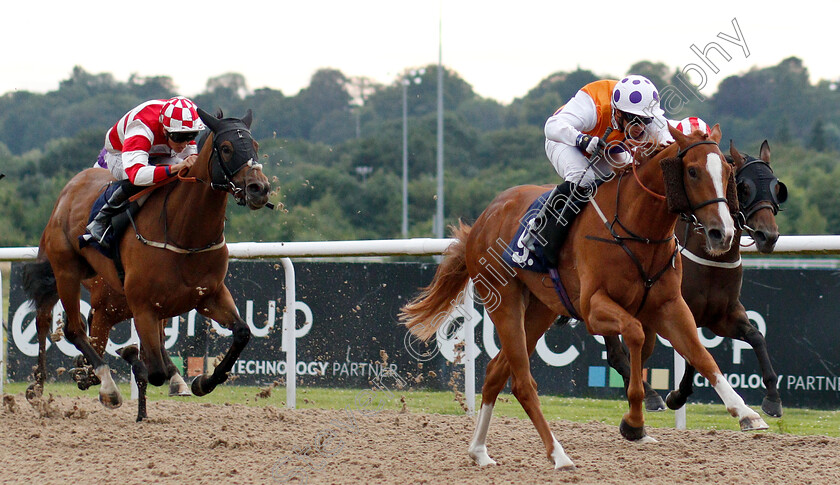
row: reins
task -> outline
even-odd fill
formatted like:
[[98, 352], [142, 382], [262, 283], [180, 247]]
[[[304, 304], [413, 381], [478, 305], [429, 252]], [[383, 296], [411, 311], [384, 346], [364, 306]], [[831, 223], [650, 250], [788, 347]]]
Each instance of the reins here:
[[[594, 198], [590, 201], [613, 239], [607, 239], [589, 235], [584, 238], [596, 241], [619, 246], [630, 258], [637, 270], [644, 286], [644, 290], [642, 300], [635, 314], [639, 314], [645, 305], [651, 288], [665, 274], [669, 266], [673, 267], [677, 252], [676, 246], [668, 261], [661, 269], [650, 276], [641, 261], [627, 245], [625, 241], [639, 242], [645, 244], [664, 244], [674, 239], [673, 235], [664, 239], [652, 239], [639, 236], [628, 229], [619, 219], [618, 212], [620, 205], [620, 189], [624, 171], [618, 178], [616, 192], [616, 207], [613, 221], [609, 222]], [[630, 236], [620, 236], [615, 229], [616, 224]]]
[[[130, 211], [127, 211], [129, 220], [135, 231], [137, 240], [148, 246], [171, 251], [180, 254], [193, 254], [217, 250], [225, 246], [224, 228], [219, 240], [202, 247], [190, 248], [184, 248], [168, 242], [168, 226], [164, 217], [164, 242], [159, 242], [147, 239], [140, 232]], [[186, 171], [182, 170], [173, 177], [168, 178], [143, 190], [129, 199], [133, 202], [161, 187], [176, 181], [188, 183], [199, 183], [206, 184], [207, 182], [197, 177], [182, 175]], [[212, 174], [213, 158], [218, 159], [218, 164], [222, 167], [227, 179], [232, 187], [234, 183], [226, 176], [231, 171], [222, 163], [216, 142], [220, 134], [238, 129], [232, 128], [221, 132], [213, 137], [212, 154], [207, 158], [208, 174]], [[211, 189], [224, 191], [236, 195], [231, 191], [216, 187], [211, 183]], [[169, 195], [167, 192], [164, 201], [164, 216]], [[238, 169], [251, 164], [252, 159], [242, 165]]]
[[[625, 241], [631, 241], [649, 245], [654, 244], [666, 244], [675, 239], [675, 235], [662, 239], [652, 239], [639, 236], [627, 228], [620, 220], [618, 215], [620, 206], [620, 193], [621, 183], [626, 171], [620, 173], [617, 183], [615, 214], [612, 223], [608, 220], [594, 199], [590, 200], [592, 204], [611, 236], [612, 240], [589, 235], [584, 238], [596, 241], [619, 246], [630, 258], [637, 270], [644, 285], [644, 291], [642, 300], [635, 314], [636, 316], [642, 311], [649, 295], [650, 290], [657, 281], [667, 272], [669, 267], [675, 267], [675, 259], [680, 247], [675, 241], [675, 246], [670, 258], [656, 273], [650, 276], [641, 261], [627, 245]], [[633, 175], [640, 187], [646, 192], [659, 200], [666, 200], [666, 196], [658, 194], [645, 186], [640, 179], [636, 170], [635, 160], [632, 164]], [[682, 159], [689, 150], [697, 146], [705, 144], [718, 144], [710, 139], [693, 143], [678, 152], [677, 158]], [[707, 205], [719, 202], [727, 202], [726, 198], [714, 198], [691, 207], [692, 212]], [[617, 224], [629, 236], [622, 236], [614, 229]]]

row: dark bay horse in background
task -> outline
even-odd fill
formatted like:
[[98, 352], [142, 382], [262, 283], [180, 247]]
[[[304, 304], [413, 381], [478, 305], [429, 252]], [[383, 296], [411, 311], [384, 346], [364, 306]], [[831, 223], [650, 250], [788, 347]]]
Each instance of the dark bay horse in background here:
[[[560, 253], [559, 274], [575, 312], [582, 316], [591, 335], [622, 335], [630, 350], [631, 376], [628, 390], [629, 412], [623, 416], [618, 430], [629, 440], [651, 441], [644, 431], [642, 364], [643, 347], [662, 335], [708, 379], [743, 430], [764, 429], [768, 426], [731, 387], [706, 349], [700, 344], [692, 314], [680, 294], [681, 266], [673, 236], [677, 216], [674, 210], [684, 205], [704, 226], [707, 247], [719, 255], [729, 250], [735, 230], [727, 200], [735, 199], [731, 170], [717, 146], [721, 132], [716, 124], [711, 136], [694, 134], [688, 137], [671, 128], [675, 143], [651, 157], [637, 153], [638, 170], [633, 166], [637, 182], [626, 180], [627, 170], [610, 182], [602, 184], [573, 223], [567, 240]], [[539, 339], [559, 315], [571, 315], [544, 274], [512, 268], [489, 254], [504, 251], [532, 202], [549, 188], [544, 186], [519, 186], [504, 191], [492, 202], [471, 227], [462, 223], [454, 232], [455, 242], [448, 248], [431, 284], [402, 309], [401, 319], [416, 337], [429, 340], [458, 302], [470, 277], [474, 280], [475, 292], [492, 318], [502, 349], [487, 366], [476, 430], [467, 452], [478, 465], [496, 464], [487, 453], [486, 438], [496, 398], [512, 375], [511, 390], [536, 427], [554, 468], [573, 468], [573, 463], [554, 436], [540, 408], [537, 386], [530, 372], [529, 358]], [[616, 210], [611, 221], [604, 215], [603, 207]]]
[[[145, 402], [146, 383], [161, 386], [172, 374], [173, 367], [162, 345], [163, 320], [194, 309], [233, 331], [233, 344], [213, 372], [196, 377], [190, 388], [196, 396], [205, 395], [227, 379], [228, 373], [251, 336], [248, 326], [241, 317], [224, 282], [228, 264], [228, 253], [224, 238], [224, 225], [228, 193], [232, 194], [239, 204], [255, 210], [267, 205], [270, 185], [257, 160], [258, 145], [250, 135], [251, 110], [242, 118], [217, 118], [199, 109], [199, 115], [210, 130], [188, 175], [153, 191], [134, 220], [136, 234], [130, 229], [121, 236], [118, 244], [125, 277], [121, 279], [113, 261], [90, 246], [80, 249], [78, 239], [85, 231], [92, 204], [113, 178], [107, 170], [92, 168], [75, 175], [61, 192], [40, 241], [38, 259], [24, 268], [24, 289], [35, 304], [39, 341], [49, 332], [53, 307], [60, 298], [65, 312], [64, 334], [92, 366], [95, 376], [101, 383], [99, 398], [104, 406], [114, 408], [121, 405], [122, 398], [101, 353], [114, 318], [134, 317], [141, 349], [129, 345], [120, 355], [131, 364], [141, 396], [138, 406], [138, 422], [146, 417]], [[92, 289], [92, 329], [97, 343], [91, 344], [80, 314], [79, 303], [82, 283], [95, 277], [101, 278], [101, 286]], [[43, 386], [45, 349], [42, 339], [36, 380]]]
[[[740, 240], [743, 227], [753, 239], [759, 252], [767, 255], [773, 251], [779, 235], [775, 217], [787, 196], [786, 186], [774, 175], [770, 163], [770, 146], [766, 140], [761, 145], [758, 159], [741, 153], [730, 143], [730, 158], [735, 169], [740, 209], [738, 216], [743, 223], [736, 226], [735, 242], [727, 253], [715, 256], [709, 255], [702, 238], [687, 221], [680, 221], [676, 228], [676, 235], [682, 248], [683, 264], [682, 294], [694, 316], [698, 327], [706, 327], [717, 335], [744, 341], [752, 346], [758, 359], [766, 392], [760, 409], [773, 418], [782, 416], [781, 400], [777, 386], [777, 375], [771, 364], [765, 339], [755, 326], [751, 325], [744, 307], [740, 301], [743, 271], [740, 253]], [[676, 410], [683, 406], [693, 391], [694, 368], [688, 364], [678, 389], [670, 392], [665, 401], [668, 407]], [[617, 338], [609, 337], [605, 339], [610, 364], [628, 381], [629, 377], [629, 363], [625, 354], [616, 350], [624, 350]], [[657, 410], [663, 408], [658, 394], [645, 382], [647, 410]]]

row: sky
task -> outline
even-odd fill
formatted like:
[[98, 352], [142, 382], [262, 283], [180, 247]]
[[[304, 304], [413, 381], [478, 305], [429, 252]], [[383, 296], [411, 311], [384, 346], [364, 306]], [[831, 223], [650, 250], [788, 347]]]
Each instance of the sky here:
[[[68, 78], [76, 64], [91, 73], [110, 73], [122, 83], [132, 76], [170, 76], [182, 95], [193, 96], [205, 90], [207, 79], [232, 71], [244, 75], [250, 90], [269, 86], [291, 97], [307, 86], [313, 73], [322, 68], [335, 68], [348, 77], [363, 76], [388, 85], [409, 69], [437, 63], [442, 45], [442, 63], [471, 85], [479, 95], [505, 103], [522, 96], [553, 72], [586, 68], [601, 76], [622, 76], [637, 61], [648, 60], [686, 71], [694, 84], [702, 85], [701, 93], [711, 95], [724, 77], [776, 64], [790, 56], [801, 57], [813, 80], [840, 78], [835, 45], [840, 3], [825, 1], [773, 2], [784, 6], [772, 8], [771, 2], [705, 0], [701, 2], [628, 1], [574, 2], [558, 0], [454, 0], [440, 1], [366, 0], [174, 1], [49, 1], [7, 2], [3, 7], [4, 26], [0, 31], [0, 93], [21, 90], [43, 93], [57, 89], [60, 81]], [[713, 41], [706, 65], [691, 47], [703, 52]]]

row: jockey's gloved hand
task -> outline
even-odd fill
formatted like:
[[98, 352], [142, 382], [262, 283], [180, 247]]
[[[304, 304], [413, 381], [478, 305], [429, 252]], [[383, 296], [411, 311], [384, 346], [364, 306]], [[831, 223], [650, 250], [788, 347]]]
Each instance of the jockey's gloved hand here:
[[601, 151], [606, 147], [606, 143], [598, 137], [596, 137], [583, 133], [577, 136], [576, 142], [576, 146], [584, 151], [589, 154], [593, 154]]

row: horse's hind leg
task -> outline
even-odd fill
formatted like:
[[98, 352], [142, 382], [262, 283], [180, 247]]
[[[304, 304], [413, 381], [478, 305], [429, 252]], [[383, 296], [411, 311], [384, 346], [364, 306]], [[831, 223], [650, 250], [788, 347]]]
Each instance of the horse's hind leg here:
[[[495, 364], [488, 366], [487, 374], [482, 392], [482, 405], [474, 438], [470, 445], [471, 455], [480, 464], [489, 464], [494, 462], [486, 455], [485, 439], [496, 397], [504, 386], [509, 375], [513, 375], [511, 390], [535, 426], [545, 446], [548, 458], [554, 463], [556, 469], [573, 469], [574, 465], [554, 436], [541, 410], [535, 382], [530, 372], [529, 354], [533, 352], [537, 342], [551, 324], [556, 315], [540, 302], [534, 301], [525, 312], [522, 303], [522, 288], [505, 287], [508, 305], [500, 305], [491, 315], [496, 327], [502, 347], [500, 354], [494, 358]], [[474, 451], [479, 458], [486, 458], [486, 463], [480, 463], [473, 454]], [[527, 318], [528, 322], [523, 322], [523, 318]], [[483, 450], [483, 457], [479, 452]]]
[[51, 327], [52, 319], [52, 308], [54, 303], [47, 308], [39, 308], [36, 314], [36, 324], [39, 346], [38, 363], [34, 374], [35, 382], [29, 385], [26, 390], [26, 399], [31, 403], [43, 395], [46, 373], [46, 340]]
[[[498, 395], [504, 387], [511, 374], [509, 364], [505, 358], [505, 354], [501, 352], [488, 363], [482, 393], [482, 404], [475, 432], [469, 448], [469, 455], [478, 465], [496, 464], [487, 454], [486, 443], [487, 433], [494, 406]], [[538, 341], [554, 321], [555, 313], [535, 298], [532, 298], [525, 315], [526, 343], [529, 355], [533, 353]], [[561, 451], [562, 447], [558, 442], [557, 445]], [[534, 388], [537, 382], [533, 382]]]
[[160, 333], [161, 351], [164, 367], [166, 371], [166, 375], [169, 380], [169, 396], [191, 396], [192, 394], [188, 386], [178, 371], [177, 367], [172, 361], [165, 347], [165, 336], [164, 331], [165, 321], [162, 321], [160, 327]]
[[208, 394], [218, 385], [226, 381], [228, 377], [228, 373], [251, 338], [251, 332], [247, 324], [240, 316], [228, 289], [223, 285], [211, 300], [199, 304], [197, 308], [201, 314], [213, 319], [233, 331], [233, 341], [230, 348], [212, 374], [203, 374], [194, 379], [191, 386], [192, 393], [197, 396], [202, 396]]
[[[629, 351], [618, 336], [604, 336], [608, 362], [611, 368], [615, 369], [622, 378], [624, 383], [625, 394], [629, 386], [630, 376], [630, 360]], [[657, 412], [665, 410], [665, 404], [659, 394], [650, 385], [647, 381], [643, 381], [645, 396], [645, 407], [647, 411]]]
[[663, 315], [669, 315], [669, 321], [664, 321], [656, 328], [660, 334], [671, 342], [675, 350], [681, 354], [687, 361], [691, 365], [707, 379], [725, 404], [727, 411], [733, 416], [738, 418], [740, 426], [743, 431], [752, 430], [767, 429], [768, 425], [764, 421], [757, 413], [748, 407], [723, 376], [711, 355], [700, 342], [692, 316], [686, 304], [681, 300], [676, 300], [670, 311], [663, 311]]
[[64, 307], [66, 319], [65, 326], [65, 336], [84, 356], [94, 367], [94, 372], [101, 382], [99, 397], [101, 403], [108, 408], [118, 408], [122, 403], [122, 398], [112, 377], [110, 369], [91, 344], [81, 317], [79, 304], [81, 291], [81, 275], [84, 271], [82, 264], [74, 260], [69, 260], [60, 265], [62, 269], [55, 274], [58, 293]]

